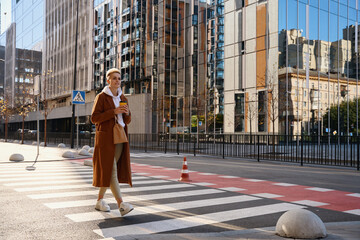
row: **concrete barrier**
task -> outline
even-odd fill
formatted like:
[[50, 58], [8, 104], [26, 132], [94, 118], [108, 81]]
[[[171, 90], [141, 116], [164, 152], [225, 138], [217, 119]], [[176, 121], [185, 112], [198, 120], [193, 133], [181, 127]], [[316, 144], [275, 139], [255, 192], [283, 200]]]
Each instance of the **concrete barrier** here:
[[284, 213], [279, 219], [276, 225], [276, 234], [282, 237], [290, 238], [311, 239], [322, 238], [327, 236], [325, 225], [319, 217], [313, 213], [307, 210], [303, 209], [294, 209]]
[[19, 162], [24, 161], [24, 156], [21, 154], [14, 153], [16, 154], [12, 154], [9, 158], [9, 161]]

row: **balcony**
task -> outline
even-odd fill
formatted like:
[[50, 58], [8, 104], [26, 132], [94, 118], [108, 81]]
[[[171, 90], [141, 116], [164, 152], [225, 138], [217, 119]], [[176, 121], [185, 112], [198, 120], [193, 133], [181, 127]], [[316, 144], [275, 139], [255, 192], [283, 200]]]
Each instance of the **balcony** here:
[[126, 8], [122, 11], [122, 16], [126, 16], [124, 15], [130, 14], [130, 7]]

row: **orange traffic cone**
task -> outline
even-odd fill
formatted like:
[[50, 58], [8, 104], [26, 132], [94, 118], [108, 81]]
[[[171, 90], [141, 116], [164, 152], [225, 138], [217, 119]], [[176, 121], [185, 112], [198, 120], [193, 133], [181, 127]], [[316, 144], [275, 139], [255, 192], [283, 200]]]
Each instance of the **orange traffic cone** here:
[[187, 165], [186, 157], [184, 157], [184, 160], [182, 169], [180, 179], [178, 181], [186, 182], [190, 182], [191, 181], [189, 177], [189, 173]]

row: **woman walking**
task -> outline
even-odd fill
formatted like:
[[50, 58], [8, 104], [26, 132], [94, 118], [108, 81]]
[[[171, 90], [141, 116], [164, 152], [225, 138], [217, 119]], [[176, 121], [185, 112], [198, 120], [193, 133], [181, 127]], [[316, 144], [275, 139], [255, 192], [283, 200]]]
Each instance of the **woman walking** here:
[[95, 124], [96, 128], [95, 142], [93, 160], [93, 186], [100, 187], [97, 202], [95, 208], [100, 211], [110, 211], [109, 205], [105, 202], [103, 198], [108, 187], [110, 188], [118, 204], [121, 215], [123, 216], [133, 210], [133, 206], [129, 203], [124, 202], [121, 195], [119, 183], [126, 183], [132, 186], [129, 143], [113, 144], [113, 128], [116, 120], [123, 127], [127, 136], [127, 125], [131, 120], [131, 116], [129, 108], [127, 104], [120, 104], [128, 101], [122, 93], [121, 86], [121, 78], [119, 69], [114, 68], [107, 71], [106, 75], [108, 86], [105, 87], [101, 93], [96, 96], [92, 110], [91, 121]]

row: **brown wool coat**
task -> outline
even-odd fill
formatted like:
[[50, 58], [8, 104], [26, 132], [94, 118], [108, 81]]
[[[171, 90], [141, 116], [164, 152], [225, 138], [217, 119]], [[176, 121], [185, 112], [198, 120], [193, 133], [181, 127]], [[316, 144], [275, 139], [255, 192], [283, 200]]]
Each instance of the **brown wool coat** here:
[[[114, 112], [115, 106], [112, 97], [102, 92], [96, 96], [92, 110], [91, 121], [95, 124], [96, 128], [95, 142], [93, 158], [93, 186], [100, 187], [109, 187], [110, 183], [115, 151], [115, 146], [113, 143], [113, 129], [115, 122], [115, 116]], [[123, 150], [117, 165], [118, 179], [119, 183], [127, 183], [132, 186], [131, 172], [129, 143], [124, 143]], [[125, 125], [125, 130], [127, 136], [127, 124], [129, 124], [131, 120], [131, 114], [128, 116], [123, 113], [123, 118]], [[127, 101], [125, 96], [121, 94], [121, 101]]]

